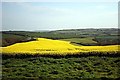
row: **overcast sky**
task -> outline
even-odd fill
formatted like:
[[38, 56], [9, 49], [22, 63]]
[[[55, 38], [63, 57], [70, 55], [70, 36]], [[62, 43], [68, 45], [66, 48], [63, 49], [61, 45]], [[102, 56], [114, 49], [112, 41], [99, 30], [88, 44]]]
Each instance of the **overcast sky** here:
[[118, 26], [118, 3], [116, 2], [79, 2], [75, 2], [71, 1], [73, 2], [2, 2], [2, 29], [5, 30], [48, 30], [67, 29], [72, 29], [89, 28], [117, 28]]

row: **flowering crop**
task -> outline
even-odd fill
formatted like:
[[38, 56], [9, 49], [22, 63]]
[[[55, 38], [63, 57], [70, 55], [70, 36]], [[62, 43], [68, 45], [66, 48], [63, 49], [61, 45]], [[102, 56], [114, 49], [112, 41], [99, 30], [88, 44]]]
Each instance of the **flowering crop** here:
[[25, 42], [21, 43], [17, 43], [10, 46], [5, 47], [1, 47], [0, 49], [1, 49], [3, 54], [7, 53], [8, 54], [14, 55], [15, 54], [27, 54], [25, 53], [33, 55], [36, 54], [41, 54], [39, 55], [46, 54], [52, 54], [65, 55], [69, 53], [70, 54], [77, 54], [83, 52], [116, 52], [118, 51], [118, 47], [120, 47], [120, 45], [103, 46], [77, 46], [70, 44], [71, 43], [67, 41], [55, 40], [43, 38], [39, 38], [35, 41]]

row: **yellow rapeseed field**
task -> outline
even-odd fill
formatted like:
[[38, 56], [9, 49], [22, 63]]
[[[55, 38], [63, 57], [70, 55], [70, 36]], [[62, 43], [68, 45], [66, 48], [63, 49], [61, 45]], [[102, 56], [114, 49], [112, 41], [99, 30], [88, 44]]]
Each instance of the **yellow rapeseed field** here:
[[67, 41], [55, 40], [43, 38], [39, 38], [35, 41], [26, 42], [18, 43], [5, 47], [1, 47], [0, 50], [2, 50], [2, 53], [6, 54], [5, 53], [13, 55], [14, 54], [33, 54], [31, 55], [38, 54], [54, 54], [65, 55], [69, 53], [70, 54], [76, 54], [82, 52], [117, 52], [118, 50], [118, 46], [120, 47], [120, 45], [116, 45], [106, 46], [77, 46], [70, 44], [71, 43]]

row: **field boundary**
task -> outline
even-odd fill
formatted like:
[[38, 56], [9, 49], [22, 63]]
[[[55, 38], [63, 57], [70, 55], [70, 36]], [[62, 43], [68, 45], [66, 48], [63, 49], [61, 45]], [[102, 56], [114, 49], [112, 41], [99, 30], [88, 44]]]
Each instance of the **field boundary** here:
[[67, 53], [66, 55], [54, 54], [41, 54], [37, 53], [33, 55], [34, 54], [26, 54], [28, 53], [24, 54], [19, 53], [17, 54], [11, 55], [8, 53], [2, 53], [2, 59], [13, 58], [23, 58], [36, 57], [48, 57], [57, 58], [61, 58], [65, 57], [63, 58], [76, 57], [81, 57], [94, 56], [100, 56], [98, 57], [102, 56], [115, 57], [120, 57], [120, 51], [116, 52], [84, 52], [73, 54], [71, 54]]

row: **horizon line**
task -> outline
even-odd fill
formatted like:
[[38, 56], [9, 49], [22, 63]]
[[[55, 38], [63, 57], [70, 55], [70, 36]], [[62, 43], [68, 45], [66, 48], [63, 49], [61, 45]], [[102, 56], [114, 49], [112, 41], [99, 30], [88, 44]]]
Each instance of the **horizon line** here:
[[[35, 30], [0, 30], [0, 32], [3, 31], [52, 31], [65, 30], [76, 30], [72, 28], [69, 29], [49, 29], [45, 30], [47, 29]], [[119, 27], [117, 28], [75, 28], [78, 29], [120, 29]]]

